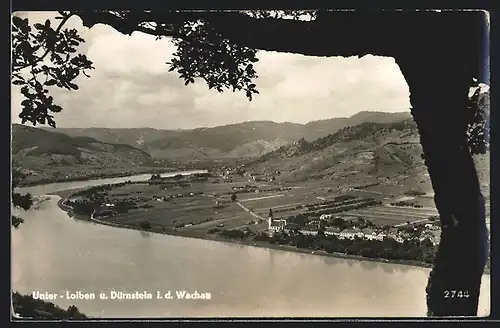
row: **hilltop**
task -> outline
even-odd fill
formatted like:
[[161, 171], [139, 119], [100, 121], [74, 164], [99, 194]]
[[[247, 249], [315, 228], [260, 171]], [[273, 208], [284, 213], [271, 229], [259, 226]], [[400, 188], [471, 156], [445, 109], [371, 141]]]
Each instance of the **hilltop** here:
[[132, 165], [145, 164], [151, 162], [151, 156], [144, 151], [125, 144], [115, 144], [100, 141], [90, 137], [81, 136], [77, 137], [71, 137], [65, 134], [17, 124], [12, 124], [12, 154], [13, 160], [23, 167], [41, 167], [54, 165], [61, 166], [67, 166], [83, 164], [88, 165], [98, 165], [102, 166], [122, 164], [127, 165]]
[[308, 141], [312, 141], [349, 126], [357, 125], [365, 122], [376, 123], [389, 123], [398, 122], [411, 117], [409, 112], [394, 113], [376, 112], [360, 112], [350, 117], [344, 118], [336, 118], [310, 122], [306, 124], [288, 123], [290, 122], [279, 123], [268, 121], [254, 121], [207, 128], [200, 128], [189, 130], [161, 130], [149, 128], [116, 129], [104, 128], [58, 128], [54, 130], [75, 137], [90, 137], [108, 143], [120, 143], [127, 144], [148, 152], [154, 158], [176, 160], [200, 160], [210, 158], [246, 158], [257, 157], [303, 138]]
[[[422, 156], [422, 151], [418, 131], [413, 119], [407, 119], [400, 122], [392, 123], [364, 123], [351, 127], [347, 127], [325, 137], [312, 141], [308, 141], [303, 138], [264, 155], [246, 166], [246, 171], [253, 175], [263, 176], [267, 179], [273, 178], [278, 182], [296, 182], [310, 180], [327, 180], [344, 181], [346, 185], [366, 186], [371, 184], [396, 185], [403, 183], [408, 184], [409, 188], [414, 188], [424, 192], [433, 192]], [[475, 156], [476, 165], [484, 194], [489, 195], [489, 153]]]
[[364, 123], [342, 129], [337, 132], [313, 141], [308, 141], [304, 138], [264, 155], [250, 164], [249, 169], [264, 174], [279, 171], [279, 179], [286, 180], [301, 180], [309, 178], [321, 179], [325, 177], [332, 178], [340, 178], [348, 176], [364, 176], [376, 176], [391, 179], [398, 175], [410, 175], [423, 169], [423, 162], [421, 158], [421, 147], [415, 123], [410, 118], [396, 123]]
[[398, 112], [394, 113], [370, 111], [363, 111], [349, 117], [343, 118], [336, 118], [309, 122], [305, 126], [308, 132], [304, 139], [312, 141], [336, 132], [346, 127], [358, 125], [364, 123], [378, 123], [385, 124], [398, 122], [412, 118], [410, 112]]

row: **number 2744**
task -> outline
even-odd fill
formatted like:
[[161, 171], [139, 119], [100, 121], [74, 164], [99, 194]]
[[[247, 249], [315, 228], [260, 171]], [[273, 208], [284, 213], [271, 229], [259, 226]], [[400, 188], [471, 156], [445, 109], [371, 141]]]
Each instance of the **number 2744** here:
[[445, 290], [444, 293], [444, 298], [469, 298], [469, 292], [466, 290]]

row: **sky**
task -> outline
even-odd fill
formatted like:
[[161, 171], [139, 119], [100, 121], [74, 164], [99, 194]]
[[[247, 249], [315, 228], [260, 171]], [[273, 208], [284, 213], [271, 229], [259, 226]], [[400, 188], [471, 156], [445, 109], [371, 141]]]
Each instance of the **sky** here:
[[[167, 63], [176, 49], [169, 39], [156, 40], [153, 36], [138, 32], [126, 36], [106, 25], [99, 24], [90, 29], [83, 27], [81, 20], [74, 15], [67, 23], [67, 27], [77, 29], [86, 41], [78, 48], [78, 52], [86, 54], [96, 68], [90, 72], [91, 79], [81, 76], [76, 80], [80, 90], [68, 91], [52, 87], [50, 93], [63, 108], [63, 112], [53, 114], [58, 127], [154, 128], [161, 129], [189, 129], [199, 127], [209, 127], [256, 120], [265, 121], [304, 123], [315, 120], [350, 116], [361, 111], [376, 111], [393, 112], [410, 111], [408, 86], [394, 58], [373, 56], [357, 57], [330, 57], [324, 58], [274, 52], [258, 51], [259, 62], [254, 65], [259, 77], [255, 82], [260, 93], [250, 102], [242, 91], [234, 93], [230, 90], [219, 93], [208, 88], [204, 80], [198, 80], [186, 87], [176, 72], [169, 72]], [[20, 104], [22, 98], [18, 87], [13, 86], [11, 111], [13, 123], [19, 123]], [[43, 12], [23, 12], [15, 15], [29, 18], [32, 22], [53, 18], [57, 13]]]

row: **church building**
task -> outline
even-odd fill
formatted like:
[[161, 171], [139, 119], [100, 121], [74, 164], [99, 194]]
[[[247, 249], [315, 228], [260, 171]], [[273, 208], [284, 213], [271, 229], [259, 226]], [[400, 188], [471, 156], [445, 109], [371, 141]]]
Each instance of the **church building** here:
[[276, 220], [274, 219], [272, 209], [269, 210], [268, 221], [268, 231], [270, 236], [271, 236], [275, 233], [284, 231], [286, 227], [287, 221], [284, 219], [278, 219]]

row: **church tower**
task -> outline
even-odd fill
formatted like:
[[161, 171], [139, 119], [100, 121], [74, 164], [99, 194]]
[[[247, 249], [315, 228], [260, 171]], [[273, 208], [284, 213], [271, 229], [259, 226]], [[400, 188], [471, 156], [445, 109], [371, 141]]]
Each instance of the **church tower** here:
[[269, 210], [268, 219], [268, 227], [269, 231], [271, 231], [273, 220], [273, 214], [272, 209]]

